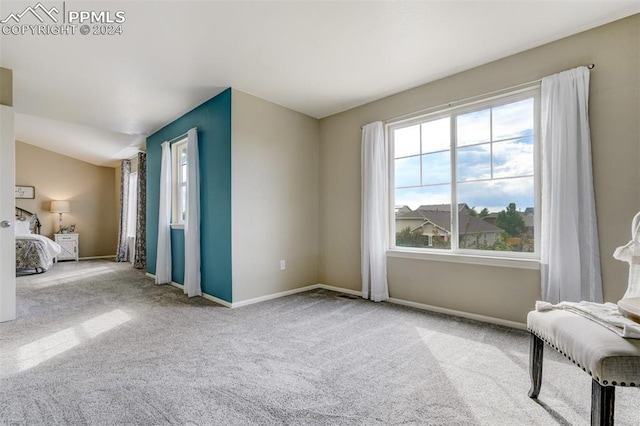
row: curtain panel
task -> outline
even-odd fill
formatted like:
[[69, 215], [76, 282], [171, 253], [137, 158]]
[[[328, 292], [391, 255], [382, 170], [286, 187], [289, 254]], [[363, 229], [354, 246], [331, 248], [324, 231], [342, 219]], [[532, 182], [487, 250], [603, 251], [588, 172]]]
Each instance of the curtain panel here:
[[127, 241], [127, 227], [129, 211], [129, 185], [131, 170], [131, 160], [122, 160], [121, 164], [120, 187], [120, 205], [119, 226], [117, 251], [115, 261], [118, 262], [125, 262], [129, 260], [128, 246]]
[[197, 129], [192, 127], [187, 134], [187, 207], [186, 218], [184, 227], [185, 243], [185, 260], [184, 293], [190, 297], [202, 295], [201, 288], [200, 229], [200, 195], [199, 172], [199, 159]]
[[541, 283], [543, 299], [554, 304], [563, 301], [577, 302], [582, 301], [602, 302], [603, 298], [600, 265], [599, 245], [593, 186], [589, 122], [588, 118], [589, 72], [588, 67], [580, 67], [543, 78], [541, 85], [542, 204], [541, 225]]
[[160, 180], [159, 209], [158, 235], [156, 259], [156, 271], [155, 284], [161, 284], [170, 283], [172, 279], [171, 244], [171, 230], [170, 226], [172, 205], [171, 204], [172, 181], [171, 166], [171, 151], [170, 144], [168, 141], [161, 144], [162, 150]]
[[138, 269], [146, 269], [147, 264], [146, 249], [146, 153], [140, 152], [138, 155], [138, 172], [137, 195], [136, 235], [135, 242], [134, 262], [133, 266]]
[[361, 259], [362, 297], [379, 302], [389, 298], [388, 290], [386, 254], [387, 246], [389, 214], [388, 161], [388, 152], [383, 123], [379, 121], [364, 126], [362, 132], [361, 164], [362, 174], [361, 225]]

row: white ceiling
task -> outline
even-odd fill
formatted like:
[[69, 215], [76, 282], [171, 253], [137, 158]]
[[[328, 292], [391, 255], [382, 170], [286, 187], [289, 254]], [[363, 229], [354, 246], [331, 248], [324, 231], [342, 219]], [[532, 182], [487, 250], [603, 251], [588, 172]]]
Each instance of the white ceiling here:
[[[104, 36], [90, 35], [54, 36], [0, 35], [0, 66], [13, 69], [17, 140], [99, 165], [112, 166], [133, 155], [144, 142], [144, 137], [230, 86], [314, 117], [320, 118], [522, 51], [640, 12], [640, 0], [500, 1], [286, 1], [228, 2], [146, 1], [112, 2], [43, 1], [44, 6], [69, 10], [124, 11], [123, 35]], [[36, 4], [38, 0], [17, 2], [1, 1], [0, 20]]]

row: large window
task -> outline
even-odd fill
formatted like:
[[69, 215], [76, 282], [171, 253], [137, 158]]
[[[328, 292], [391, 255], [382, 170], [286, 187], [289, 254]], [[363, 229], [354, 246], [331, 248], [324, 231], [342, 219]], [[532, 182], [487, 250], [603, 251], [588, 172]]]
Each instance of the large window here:
[[395, 246], [431, 250], [444, 250], [458, 252], [471, 251], [477, 254], [501, 251], [501, 255], [532, 256], [537, 252], [536, 233], [537, 214], [536, 173], [538, 91], [529, 91], [466, 105], [388, 125], [392, 151], [392, 173], [394, 209]]
[[138, 172], [131, 172], [129, 178], [129, 192], [127, 201], [128, 205], [127, 211], [128, 213], [126, 231], [127, 229], [127, 237], [136, 238], [137, 218], [138, 214], [137, 195]]
[[186, 217], [187, 205], [186, 201], [187, 193], [187, 138], [173, 144], [171, 148], [173, 165], [172, 168], [172, 225], [184, 225]]

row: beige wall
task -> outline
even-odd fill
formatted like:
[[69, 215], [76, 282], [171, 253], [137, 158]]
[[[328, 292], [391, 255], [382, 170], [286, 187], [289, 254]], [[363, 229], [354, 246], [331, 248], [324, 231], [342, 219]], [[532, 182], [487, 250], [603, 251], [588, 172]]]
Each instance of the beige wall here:
[[[320, 125], [320, 174], [321, 178], [320, 205], [321, 253], [319, 277], [321, 283], [357, 290], [360, 286], [360, 131], [362, 125], [527, 82], [580, 65], [595, 63], [596, 67], [591, 73], [590, 98], [590, 113], [594, 175], [605, 300], [616, 301], [623, 295], [627, 282], [628, 265], [612, 259], [612, 250], [630, 240], [630, 221], [640, 207], [639, 173], [640, 147], [639, 117], [640, 85], [640, 14], [464, 72], [321, 120]], [[388, 258], [390, 296], [395, 298], [519, 322], [525, 322], [527, 313], [540, 296], [539, 271], [410, 259]]]
[[[319, 124], [318, 120], [233, 89], [232, 94], [232, 243], [233, 303], [318, 283], [319, 233]], [[286, 270], [280, 271], [280, 260], [286, 260]]]
[[35, 199], [16, 199], [16, 205], [37, 214], [42, 224], [41, 234], [52, 237], [58, 226], [58, 214], [49, 212], [50, 200], [70, 200], [71, 213], [63, 213], [63, 223], [68, 224], [74, 223], [79, 234], [79, 257], [87, 257], [115, 255], [117, 243], [118, 221], [116, 205], [119, 203], [115, 196], [116, 179], [113, 168], [96, 166], [91, 164], [20, 142], [16, 142], [16, 185], [35, 186]]
[[13, 89], [12, 70], [10, 69], [0, 67], [0, 105], [13, 106]]

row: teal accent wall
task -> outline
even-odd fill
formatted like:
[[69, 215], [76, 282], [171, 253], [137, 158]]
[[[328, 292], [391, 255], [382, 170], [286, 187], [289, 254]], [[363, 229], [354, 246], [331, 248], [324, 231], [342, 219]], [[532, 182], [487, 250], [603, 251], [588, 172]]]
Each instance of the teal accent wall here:
[[[192, 110], [147, 138], [147, 272], [154, 274], [156, 270], [156, 263], [161, 151], [161, 146], [163, 142], [184, 134], [192, 127], [198, 127], [200, 182], [201, 222], [201, 284], [203, 292], [232, 303], [231, 210], [231, 91], [230, 88]], [[173, 281], [182, 284], [184, 276], [184, 231], [175, 229], [171, 231], [172, 243], [172, 259]]]

